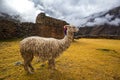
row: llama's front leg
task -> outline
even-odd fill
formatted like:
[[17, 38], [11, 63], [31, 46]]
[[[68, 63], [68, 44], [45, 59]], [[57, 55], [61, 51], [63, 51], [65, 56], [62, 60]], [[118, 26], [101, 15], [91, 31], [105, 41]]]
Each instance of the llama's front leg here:
[[34, 72], [34, 68], [32, 67], [31, 63], [29, 63], [29, 67], [31, 71], [32, 74]]
[[48, 59], [48, 63], [49, 69], [55, 69], [55, 59], [53, 58], [49, 60]]
[[31, 62], [33, 58], [33, 54], [27, 54], [27, 53], [23, 55], [22, 56], [24, 60], [24, 68], [27, 73], [33, 74], [34, 69], [31, 64]]

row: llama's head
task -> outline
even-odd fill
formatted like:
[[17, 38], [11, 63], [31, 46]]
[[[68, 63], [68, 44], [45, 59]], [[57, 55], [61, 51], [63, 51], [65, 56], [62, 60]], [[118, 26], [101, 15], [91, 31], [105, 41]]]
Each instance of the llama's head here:
[[78, 32], [79, 29], [76, 27], [72, 25], [65, 25], [64, 28], [65, 29], [67, 33], [71, 33]]

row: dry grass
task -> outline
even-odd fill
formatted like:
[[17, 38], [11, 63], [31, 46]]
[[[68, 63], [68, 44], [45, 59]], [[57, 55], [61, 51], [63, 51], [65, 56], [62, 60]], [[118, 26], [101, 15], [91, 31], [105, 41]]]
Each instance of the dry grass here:
[[34, 68], [35, 68], [35, 73], [32, 75], [27, 75], [24, 70], [22, 65], [18, 66], [14, 66], [17, 61], [22, 61], [22, 59], [19, 53], [19, 41], [21, 40], [16, 40], [0, 41], [0, 80], [120, 80], [120, 40], [116, 40], [100, 39], [79, 39], [72, 43], [71, 47], [66, 51], [57, 59], [56, 60], [56, 66], [57, 70], [55, 71], [51, 71], [47, 69], [47, 64], [44, 65], [46, 66], [41, 66], [40, 67], [41, 63], [36, 63], [36, 57], [32, 63]]

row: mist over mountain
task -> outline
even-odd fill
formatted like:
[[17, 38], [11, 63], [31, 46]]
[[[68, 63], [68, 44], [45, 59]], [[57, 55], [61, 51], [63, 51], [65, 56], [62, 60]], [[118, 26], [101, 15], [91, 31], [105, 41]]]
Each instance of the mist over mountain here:
[[[108, 0], [110, 1], [104, 0], [68, 0], [70, 1], [62, 0], [8, 0], [10, 1], [6, 0], [1, 0], [0, 3], [0, 12], [5, 13], [6, 13], [12, 16], [14, 15], [18, 15], [22, 18], [19, 19], [23, 22], [35, 22], [36, 16], [41, 12], [47, 13], [45, 14], [48, 16], [50, 16], [58, 19], [62, 19], [66, 21], [71, 24], [78, 26], [80, 26], [84, 24], [86, 20], [87, 19], [83, 19], [83, 18], [93, 14], [96, 13], [102, 12], [103, 11], [107, 11], [120, 5], [120, 0]], [[95, 21], [99, 21], [101, 19], [95, 19]], [[115, 20], [118, 21], [118, 19]], [[108, 5], [110, 6], [105, 6]], [[107, 17], [109, 16], [108, 14]]]
[[87, 17], [81, 19], [80, 26], [84, 27], [85, 26], [92, 26], [103, 25], [108, 24], [109, 25], [120, 26], [120, 6], [119, 6], [117, 7], [116, 7], [112, 9], [105, 11], [97, 13], [94, 14]]
[[0, 13], [0, 20], [6, 20], [16, 22], [20, 22], [21, 18], [19, 15], [12, 15], [12, 16], [6, 13]]
[[76, 35], [78, 37], [97, 38], [107, 38], [116, 39], [120, 39], [120, 6], [115, 8], [114, 8], [110, 10], [94, 14], [84, 18], [83, 20], [84, 22], [83, 24], [79, 26], [79, 28], [80, 26], [79, 31]]

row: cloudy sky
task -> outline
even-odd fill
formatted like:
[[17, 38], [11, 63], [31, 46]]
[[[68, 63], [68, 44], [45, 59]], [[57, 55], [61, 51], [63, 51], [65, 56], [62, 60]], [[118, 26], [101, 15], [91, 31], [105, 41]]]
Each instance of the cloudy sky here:
[[120, 0], [0, 0], [0, 12], [9, 13], [7, 14], [14, 15], [20, 15], [22, 17], [22, 21], [33, 22], [35, 22], [35, 19], [38, 13], [39, 14], [40, 12], [44, 12], [49, 16], [56, 18], [65, 20], [70, 23], [76, 25], [78, 25], [79, 21], [79, 20], [76, 19], [81, 18], [82, 18], [90, 15], [94, 13], [98, 13], [99, 12], [108, 10], [112, 8], [120, 5]]

